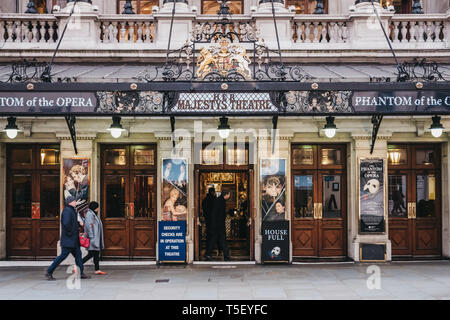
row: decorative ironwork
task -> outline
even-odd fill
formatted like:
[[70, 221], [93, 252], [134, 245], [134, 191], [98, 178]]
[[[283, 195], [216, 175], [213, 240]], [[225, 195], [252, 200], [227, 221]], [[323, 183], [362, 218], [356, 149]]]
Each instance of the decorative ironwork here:
[[78, 154], [77, 147], [76, 130], [75, 125], [76, 121], [76, 117], [73, 115], [65, 115], [65, 119], [71, 136], [72, 144], [73, 142], [74, 151], [76, 155]]
[[[270, 50], [261, 37], [255, 20], [245, 21], [232, 21], [227, 7], [227, 1], [221, 1], [221, 13], [218, 20], [213, 23], [196, 21], [194, 25], [191, 37], [179, 50], [170, 50], [170, 39], [165, 66], [156, 66], [148, 68], [138, 79], [149, 82], [156, 81], [222, 81], [226, 82], [241, 81], [302, 81], [310, 79], [299, 66], [286, 66], [282, 61], [280, 49], [278, 51]], [[271, 61], [276, 53], [281, 57], [278, 62]]]
[[49, 70], [49, 66], [47, 63], [39, 62], [35, 60], [30, 61], [24, 60], [23, 62], [12, 64], [12, 71], [7, 82], [15, 83], [32, 82], [50, 82]]
[[286, 95], [286, 112], [305, 113], [351, 113], [354, 111], [351, 104], [351, 99], [352, 91], [324, 91], [319, 90], [315, 91], [289, 91]]
[[420, 60], [415, 59], [411, 62], [405, 62], [401, 64], [402, 72], [397, 75], [403, 80], [399, 82], [414, 81], [418, 81], [433, 82], [441, 80], [446, 80], [443, 76], [439, 70], [439, 65], [435, 62], [428, 62], [424, 59]]
[[375, 144], [380, 126], [383, 119], [383, 115], [373, 115], [371, 121], [373, 126], [372, 133], [371, 146], [370, 150], [370, 154], [372, 154], [374, 149]]
[[95, 112], [100, 113], [113, 113], [128, 114], [151, 113], [155, 113], [162, 112], [163, 100], [163, 94], [158, 92], [147, 92], [125, 91], [118, 92], [100, 91], [96, 93], [99, 102]]

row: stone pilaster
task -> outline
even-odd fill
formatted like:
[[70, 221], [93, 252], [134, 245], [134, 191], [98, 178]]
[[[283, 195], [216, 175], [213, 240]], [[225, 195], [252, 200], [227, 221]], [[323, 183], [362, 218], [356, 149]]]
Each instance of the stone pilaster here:
[[[272, 137], [269, 135], [263, 135], [259, 134], [256, 147], [257, 161], [255, 162], [254, 179], [254, 187], [252, 191], [254, 200], [254, 231], [255, 237], [254, 241], [255, 245], [255, 260], [258, 264], [262, 262], [262, 257], [261, 253], [262, 245], [262, 237], [261, 233], [262, 221], [260, 199], [260, 183], [260, 160], [265, 158], [286, 159], [286, 189], [285, 212], [287, 220], [291, 220], [291, 193], [290, 195], [291, 185], [290, 170], [289, 170], [291, 161], [290, 156], [290, 146], [293, 135], [289, 134], [277, 135], [275, 139], [275, 144], [274, 153], [272, 153]], [[290, 239], [290, 262], [292, 262], [292, 242]]]
[[[161, 221], [162, 211], [162, 171], [162, 159], [175, 158], [182, 158], [187, 160], [188, 186], [188, 208], [186, 236], [186, 257], [187, 263], [192, 263], [194, 260], [194, 250], [195, 246], [194, 239], [194, 221], [195, 215], [194, 210], [195, 206], [194, 187], [194, 170], [192, 140], [189, 133], [183, 131], [175, 133], [174, 137], [176, 142], [174, 150], [173, 145], [172, 136], [170, 132], [158, 132], [155, 136], [158, 141], [157, 154], [158, 154], [157, 169], [157, 221]], [[156, 250], [157, 260], [159, 260], [159, 244], [157, 241]]]
[[447, 258], [450, 258], [450, 163], [449, 159], [450, 151], [450, 143], [447, 142], [442, 144], [442, 158], [441, 156], [442, 165], [441, 174], [442, 198], [442, 255]]
[[[378, 244], [382, 243], [386, 245], [387, 261], [391, 261], [391, 243], [388, 236], [388, 192], [387, 183], [388, 179], [387, 154], [387, 144], [391, 136], [387, 134], [384, 135], [380, 133], [377, 138], [373, 154], [370, 153], [371, 136], [353, 134], [350, 171], [349, 181], [351, 186], [348, 189], [350, 200], [348, 210], [349, 215], [348, 222], [349, 248], [348, 253], [349, 257], [356, 261], [360, 261], [360, 243], [369, 243]], [[360, 188], [359, 183], [359, 161], [364, 158], [380, 158], [384, 159], [384, 192], [385, 206], [384, 210], [385, 224], [385, 232], [381, 234], [360, 234], [359, 229], [359, 192]]]
[[0, 143], [0, 260], [6, 258], [6, 147], [4, 143]]
[[[83, 159], [90, 159], [90, 170], [89, 174], [90, 188], [89, 192], [90, 196], [90, 201], [96, 201], [100, 203], [100, 173], [99, 168], [100, 164], [99, 157], [95, 154], [96, 146], [94, 142], [97, 134], [87, 134], [77, 133], [77, 146], [78, 154], [75, 154], [71, 138], [66, 132], [62, 133], [57, 132], [56, 136], [60, 142], [61, 168], [60, 174], [61, 184], [61, 190], [62, 190], [64, 182], [63, 177], [64, 159], [78, 158]], [[71, 255], [62, 263], [65, 265], [75, 264], [74, 259]], [[61, 191], [60, 206], [61, 210], [64, 208], [64, 196]], [[58, 240], [57, 253], [59, 255], [61, 251], [60, 243]], [[84, 257], [87, 253], [86, 248], [81, 248]], [[91, 260], [88, 264], [92, 264]]]

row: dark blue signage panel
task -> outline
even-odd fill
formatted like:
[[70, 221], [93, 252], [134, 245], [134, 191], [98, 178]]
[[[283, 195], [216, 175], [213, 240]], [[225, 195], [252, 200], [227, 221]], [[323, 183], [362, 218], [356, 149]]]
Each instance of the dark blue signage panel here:
[[159, 262], [186, 262], [186, 221], [159, 221], [159, 233], [158, 237], [159, 255]]

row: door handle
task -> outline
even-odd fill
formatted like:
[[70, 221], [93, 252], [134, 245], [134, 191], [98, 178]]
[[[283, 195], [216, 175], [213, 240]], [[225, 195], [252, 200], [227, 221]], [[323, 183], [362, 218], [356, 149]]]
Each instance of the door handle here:
[[129, 217], [129, 205], [127, 202], [125, 205], [125, 219], [127, 219], [128, 221]]
[[317, 216], [318, 214], [318, 219], [322, 219], [322, 207], [323, 207], [322, 203], [318, 203], [318, 211]]
[[416, 219], [416, 203], [412, 202], [408, 203], [408, 219]]

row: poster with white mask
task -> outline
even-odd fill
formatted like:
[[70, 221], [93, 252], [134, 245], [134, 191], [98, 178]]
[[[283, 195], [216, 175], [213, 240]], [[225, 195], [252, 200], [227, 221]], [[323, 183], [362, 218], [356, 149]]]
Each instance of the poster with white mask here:
[[360, 233], [380, 233], [385, 232], [385, 227], [384, 178], [384, 159], [360, 159], [360, 191], [359, 195], [360, 199]]

